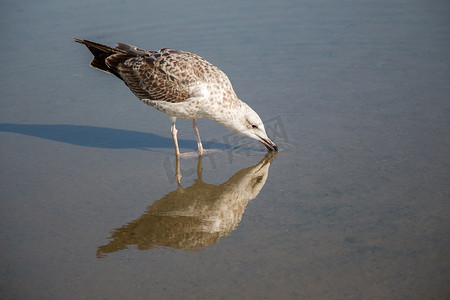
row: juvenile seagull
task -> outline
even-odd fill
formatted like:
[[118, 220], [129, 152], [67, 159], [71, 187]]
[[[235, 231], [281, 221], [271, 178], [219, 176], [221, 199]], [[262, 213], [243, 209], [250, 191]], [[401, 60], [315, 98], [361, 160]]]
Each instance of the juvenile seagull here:
[[146, 51], [130, 45], [119, 43], [114, 48], [86, 40], [75, 39], [76, 42], [83, 44], [91, 51], [94, 56], [90, 66], [112, 74], [120, 78], [142, 102], [157, 109], [169, 115], [172, 124], [171, 129], [176, 155], [180, 155], [177, 138], [177, 130], [175, 126], [176, 118], [193, 119], [193, 126], [198, 146], [198, 152], [201, 156], [204, 151], [197, 126], [196, 118], [206, 118], [214, 121], [238, 134], [250, 137], [259, 141], [270, 151], [277, 151], [278, 149], [275, 143], [270, 140], [265, 131], [264, 125], [257, 113], [245, 103], [238, 99], [226, 74], [199, 56], [185, 51], [164, 48], [154, 51]]

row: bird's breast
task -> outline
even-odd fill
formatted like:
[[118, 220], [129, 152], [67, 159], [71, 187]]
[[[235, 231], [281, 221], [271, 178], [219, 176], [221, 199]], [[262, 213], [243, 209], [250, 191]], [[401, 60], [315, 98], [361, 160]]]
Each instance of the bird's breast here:
[[143, 99], [142, 101], [146, 104], [155, 108], [160, 111], [165, 113], [173, 117], [189, 119], [206, 118], [211, 119], [215, 119], [217, 114], [222, 114], [234, 106], [237, 98], [233, 90], [228, 89], [216, 84], [200, 83], [188, 87], [191, 97], [182, 102], [169, 102], [162, 100], [155, 100]]

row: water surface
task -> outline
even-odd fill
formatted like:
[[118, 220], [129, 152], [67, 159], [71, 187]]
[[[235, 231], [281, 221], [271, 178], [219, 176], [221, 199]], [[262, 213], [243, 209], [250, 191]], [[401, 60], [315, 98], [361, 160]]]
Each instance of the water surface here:
[[[444, 299], [450, 296], [449, 286], [450, 106], [450, 66], [449, 4], [444, 1], [224, 1], [220, 2], [200, 1], [81, 1], [2, 1], [0, 13], [1, 92], [0, 129], [0, 197], [1, 201], [0, 292], [3, 299], [262, 299]], [[220, 150], [198, 161], [196, 157], [180, 160], [181, 182], [177, 184], [169, 117], [140, 103], [117, 78], [89, 67], [90, 51], [72, 41], [73, 36], [112, 45], [118, 41], [149, 49], [169, 47], [195, 52], [221, 68], [230, 78], [238, 95], [259, 113], [281, 150], [276, 157], [266, 157], [264, 148], [256, 142], [238, 138], [219, 125], [207, 120], [199, 120], [199, 130], [206, 147]], [[178, 120], [181, 151], [194, 152], [196, 144], [189, 120]]]

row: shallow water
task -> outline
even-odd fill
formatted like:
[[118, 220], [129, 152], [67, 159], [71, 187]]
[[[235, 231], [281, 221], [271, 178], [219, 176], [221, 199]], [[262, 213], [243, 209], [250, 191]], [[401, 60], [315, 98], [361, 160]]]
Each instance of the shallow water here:
[[[450, 297], [449, 282], [450, 110], [450, 66], [449, 4], [444, 1], [276, 1], [161, 1], [157, 3], [116, 1], [2, 1], [0, 13], [1, 54], [0, 167], [1, 227], [0, 286], [1, 299], [204, 299], [442, 299]], [[230, 78], [239, 97], [260, 113], [271, 137], [282, 150], [274, 157], [266, 157], [264, 148], [256, 142], [237, 137], [209, 120], [199, 120], [199, 130], [206, 147], [218, 150], [199, 161], [195, 157], [180, 159], [181, 183], [177, 185], [175, 160], [167, 116], [140, 103], [118, 79], [88, 67], [90, 52], [72, 41], [72, 36], [110, 44], [125, 42], [147, 49], [170, 47], [195, 52], [221, 68]], [[192, 152], [197, 147], [189, 120], [178, 120], [181, 151]]]

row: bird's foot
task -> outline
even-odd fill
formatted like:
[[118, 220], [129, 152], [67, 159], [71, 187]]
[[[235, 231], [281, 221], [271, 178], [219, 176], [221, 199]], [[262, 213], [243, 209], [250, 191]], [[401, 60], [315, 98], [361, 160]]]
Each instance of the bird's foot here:
[[181, 158], [193, 158], [198, 156], [200, 155], [196, 152], [183, 152], [185, 153], [180, 153], [179, 156]]
[[223, 152], [223, 149], [204, 149], [203, 148], [202, 153], [198, 152], [190, 152], [180, 153], [179, 156], [181, 158], [193, 158], [199, 156], [206, 155], [210, 154]]

